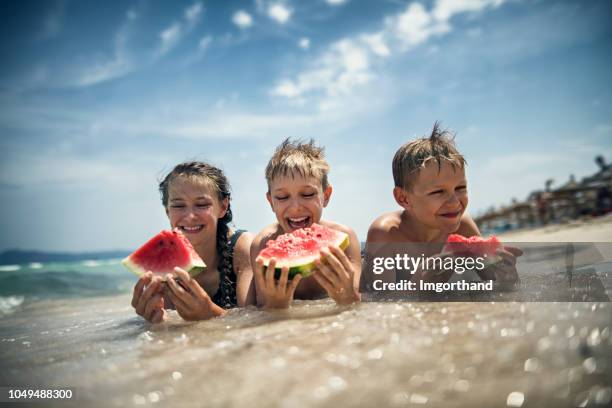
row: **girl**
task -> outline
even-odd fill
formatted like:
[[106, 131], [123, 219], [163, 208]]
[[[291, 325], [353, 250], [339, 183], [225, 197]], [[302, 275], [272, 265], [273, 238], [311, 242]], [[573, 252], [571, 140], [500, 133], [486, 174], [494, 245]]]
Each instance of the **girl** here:
[[189, 240], [198, 254], [208, 267], [192, 279], [185, 270], [177, 268], [175, 274], [167, 276], [165, 285], [160, 276], [154, 276], [150, 272], [142, 276], [134, 287], [132, 305], [137, 313], [150, 322], [157, 323], [164, 321], [167, 317], [166, 308], [175, 308], [180, 316], [186, 320], [201, 320], [220, 316], [229, 308], [254, 303], [255, 295], [253, 290], [249, 290], [252, 278], [252, 270], [249, 257], [249, 250], [253, 238], [251, 234], [228, 228], [233, 216], [230, 206], [230, 187], [227, 179], [221, 170], [206, 163], [196, 161], [179, 164], [158, 185], [164, 207], [172, 228], [178, 228]]

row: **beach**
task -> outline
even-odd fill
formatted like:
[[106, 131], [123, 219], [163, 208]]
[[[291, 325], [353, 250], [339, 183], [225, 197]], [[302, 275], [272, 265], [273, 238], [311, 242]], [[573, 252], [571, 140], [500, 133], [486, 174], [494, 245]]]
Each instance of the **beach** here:
[[500, 239], [507, 242], [612, 242], [612, 215], [602, 217], [592, 218], [581, 220], [575, 220], [561, 224], [557, 224], [531, 229], [526, 229], [507, 232], [499, 235]]
[[[100, 292], [78, 297], [69, 291], [61, 295], [24, 294], [22, 302], [5, 311], [0, 323], [1, 385], [15, 387], [71, 388], [75, 391], [73, 401], [46, 401], [44, 405], [102, 407], [138, 406], [237, 407], [246, 405], [292, 407], [297, 406], [331, 407], [398, 406], [468, 407], [477, 406], [608, 406], [612, 400], [612, 336], [612, 308], [609, 301], [587, 302], [365, 302], [349, 307], [338, 307], [331, 300], [299, 301], [287, 312], [270, 312], [251, 307], [232, 310], [222, 318], [195, 323], [185, 322], [173, 311], [167, 323], [150, 325], [132, 311], [129, 290], [135, 279], [114, 261], [104, 265], [78, 264], [72, 270], [113, 281]], [[605, 240], [612, 230], [610, 218], [576, 225], [554, 226], [503, 235], [504, 242]], [[606, 281], [610, 266], [610, 252], [589, 271]]]

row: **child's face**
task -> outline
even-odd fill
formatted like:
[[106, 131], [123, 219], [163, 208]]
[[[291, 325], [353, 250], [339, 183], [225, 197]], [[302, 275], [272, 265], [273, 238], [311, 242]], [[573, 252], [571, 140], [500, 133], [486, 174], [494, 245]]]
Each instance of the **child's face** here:
[[323, 208], [327, 205], [332, 191], [331, 185], [323, 192], [320, 180], [314, 177], [304, 177], [299, 174], [292, 174], [294, 175], [279, 176], [273, 179], [270, 186], [270, 192], [266, 195], [281, 227], [286, 232], [291, 232], [297, 229], [310, 226], [314, 223], [320, 222]]
[[207, 183], [194, 180], [183, 177], [178, 177], [171, 182], [168, 188], [168, 206], [166, 210], [172, 228], [179, 228], [189, 240], [194, 247], [215, 238], [216, 234], [218, 219], [224, 216], [227, 210], [227, 202], [219, 202], [217, 192]]
[[411, 190], [406, 192], [407, 203], [415, 218], [429, 227], [442, 230], [449, 233], [456, 231], [459, 226], [461, 218], [468, 204], [467, 185], [464, 169], [443, 161], [439, 169], [437, 162], [431, 161], [419, 173], [414, 182]]

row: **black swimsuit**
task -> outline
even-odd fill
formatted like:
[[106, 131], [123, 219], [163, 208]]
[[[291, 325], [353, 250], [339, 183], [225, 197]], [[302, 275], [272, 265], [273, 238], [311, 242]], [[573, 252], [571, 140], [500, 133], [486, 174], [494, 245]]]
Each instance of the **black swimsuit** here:
[[[234, 248], [240, 236], [246, 230], [238, 230], [230, 237], [226, 253], [222, 254], [225, 257], [229, 259], [229, 273], [224, 276], [224, 272], [220, 271], [220, 280], [219, 287], [212, 299], [214, 303], [226, 309], [232, 308], [237, 306], [236, 290], [237, 278], [234, 268], [233, 259], [234, 261]], [[230, 290], [221, 290], [225, 280], [226, 288]]]

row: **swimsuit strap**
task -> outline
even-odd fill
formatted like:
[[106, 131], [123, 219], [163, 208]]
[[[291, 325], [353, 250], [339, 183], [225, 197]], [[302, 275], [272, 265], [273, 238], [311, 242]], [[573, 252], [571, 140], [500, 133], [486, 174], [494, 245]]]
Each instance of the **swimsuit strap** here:
[[[233, 257], [234, 248], [238, 240], [242, 234], [243, 233], [247, 231], [245, 230], [236, 230], [229, 240], [229, 248], [231, 255], [233, 261]], [[232, 263], [232, 268], [233, 266], [233, 262]]]

